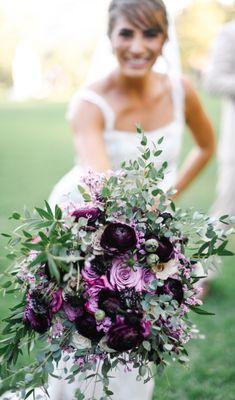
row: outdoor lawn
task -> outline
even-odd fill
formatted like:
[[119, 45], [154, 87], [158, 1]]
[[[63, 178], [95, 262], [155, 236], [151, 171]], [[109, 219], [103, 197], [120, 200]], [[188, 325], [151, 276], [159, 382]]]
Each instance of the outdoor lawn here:
[[[7, 218], [15, 211], [22, 212], [24, 205], [31, 210], [34, 205], [43, 206], [43, 200], [48, 198], [49, 193], [56, 181], [72, 167], [74, 160], [73, 142], [69, 127], [64, 117], [66, 109], [65, 105], [38, 102], [24, 104], [0, 103], [0, 232], [7, 232], [15, 225]], [[157, 378], [154, 400], [235, 400], [235, 319], [234, 315], [235, 303], [235, 262], [234, 258], [226, 258], [224, 264], [222, 272], [211, 284], [209, 295], [206, 299], [204, 308], [215, 313], [215, 316], [192, 316], [205, 338], [194, 342], [187, 347], [191, 356], [191, 366], [186, 369], [177, 364], [169, 368], [162, 376]], [[216, 164], [214, 160], [197, 181], [180, 200], [179, 204], [186, 207], [193, 206], [202, 211], [208, 211], [214, 199], [216, 180]], [[220, 113], [220, 103], [215, 99], [210, 98], [202, 94], [202, 99], [218, 132]], [[6, 239], [0, 237], [0, 263], [2, 272], [9, 262], [5, 259], [5, 251]], [[1, 298], [0, 317], [7, 316], [7, 309], [15, 300], [10, 298]], [[187, 133], [184, 138], [182, 158], [193, 142]], [[233, 239], [229, 248], [234, 250], [235, 240]]]

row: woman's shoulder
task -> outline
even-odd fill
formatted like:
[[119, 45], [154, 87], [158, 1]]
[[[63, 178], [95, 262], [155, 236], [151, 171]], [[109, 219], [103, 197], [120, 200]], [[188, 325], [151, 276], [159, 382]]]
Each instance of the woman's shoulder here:
[[112, 74], [109, 75], [101, 80], [97, 81], [93, 83], [87, 87], [87, 90], [93, 92], [98, 95], [104, 97], [108, 94], [110, 90], [112, 90], [114, 86]]

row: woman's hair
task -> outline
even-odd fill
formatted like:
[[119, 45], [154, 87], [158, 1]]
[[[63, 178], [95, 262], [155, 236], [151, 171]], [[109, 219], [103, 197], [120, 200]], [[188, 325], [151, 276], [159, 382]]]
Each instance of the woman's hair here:
[[168, 25], [168, 20], [166, 8], [162, 0], [112, 0], [109, 9], [108, 35], [111, 36], [114, 26], [117, 20], [120, 16], [124, 16], [130, 22], [135, 26], [141, 29], [146, 28], [155, 28], [160, 30], [165, 36], [167, 39]]

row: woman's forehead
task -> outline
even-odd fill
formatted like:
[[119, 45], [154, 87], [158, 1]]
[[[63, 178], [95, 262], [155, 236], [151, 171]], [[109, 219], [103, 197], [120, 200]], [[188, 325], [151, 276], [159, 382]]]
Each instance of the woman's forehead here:
[[[133, 30], [139, 29], [140, 30], [154, 29], [155, 28], [158, 26], [157, 22], [154, 24], [149, 21], [143, 16], [143, 18], [139, 18], [138, 20], [132, 21], [125, 16], [124, 15], [120, 15], [117, 19], [115, 23], [114, 30], [128, 29]], [[159, 25], [160, 27], [160, 22]]]

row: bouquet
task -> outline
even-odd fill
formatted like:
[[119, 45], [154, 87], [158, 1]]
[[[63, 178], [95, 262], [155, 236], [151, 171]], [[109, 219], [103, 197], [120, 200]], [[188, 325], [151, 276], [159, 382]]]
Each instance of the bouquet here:
[[[80, 204], [69, 203], [52, 210], [46, 201], [44, 209], [37, 207], [32, 215], [25, 209], [24, 217], [15, 212], [11, 218], [22, 222], [9, 237], [10, 257], [13, 261], [8, 280], [2, 284], [2, 289], [9, 293], [15, 293], [20, 302], [12, 308], [10, 316], [5, 319], [4, 336], [0, 343], [2, 387], [21, 392], [22, 398], [27, 398], [39, 385], [47, 392], [47, 375], [62, 377], [56, 365], [63, 365], [63, 376], [68, 382], [98, 380], [103, 386], [103, 399], [113, 398], [108, 384], [113, 371], [120, 366], [136, 372], [136, 377], [147, 382], [157, 373], [161, 373], [170, 362], [185, 364], [189, 360], [185, 346], [197, 331], [189, 318], [190, 311], [205, 315], [210, 314], [201, 308], [202, 302], [199, 298], [199, 281], [207, 275], [208, 268], [214, 265], [218, 256], [225, 256], [233, 254], [226, 248], [228, 242], [225, 230], [217, 229], [213, 220], [209, 217], [191, 209], [186, 211], [176, 208], [171, 198], [173, 191], [164, 192], [160, 189], [168, 163], [163, 163], [160, 169], [156, 169], [154, 159], [160, 155], [162, 138], [150, 149], [146, 135], [137, 127], [140, 138], [139, 157], [123, 164], [118, 172], [110, 172], [106, 175], [90, 171], [83, 177], [82, 184], [78, 186], [81, 196]], [[33, 357], [32, 363], [15, 371], [14, 366], [26, 346]], [[87, 398], [86, 391], [82, 392], [78, 382], [74, 397], [80, 400]], [[228, 224], [229, 216], [222, 216], [219, 223]], [[95, 383], [92, 397], [95, 398]]]

